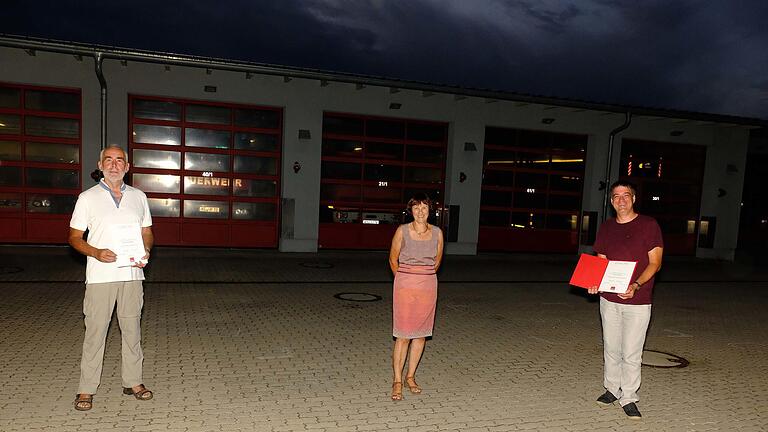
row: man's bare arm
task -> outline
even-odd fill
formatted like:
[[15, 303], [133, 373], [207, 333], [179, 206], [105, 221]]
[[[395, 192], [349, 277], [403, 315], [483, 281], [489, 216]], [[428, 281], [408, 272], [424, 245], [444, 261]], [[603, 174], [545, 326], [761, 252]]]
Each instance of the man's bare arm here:
[[78, 230], [70, 227], [68, 242], [72, 247], [80, 253], [87, 256], [96, 258], [99, 261], [107, 263], [116, 261], [116, 255], [110, 249], [99, 249], [92, 246], [86, 242], [83, 238], [84, 231]]

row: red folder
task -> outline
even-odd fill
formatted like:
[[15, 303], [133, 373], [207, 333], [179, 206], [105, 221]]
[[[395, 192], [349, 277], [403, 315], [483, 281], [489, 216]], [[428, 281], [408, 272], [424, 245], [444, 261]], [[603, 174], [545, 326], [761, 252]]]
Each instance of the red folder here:
[[569, 283], [576, 286], [584, 288], [589, 288], [595, 286], [599, 286], [609, 262], [609, 260], [596, 256], [582, 253], [575, 269]]

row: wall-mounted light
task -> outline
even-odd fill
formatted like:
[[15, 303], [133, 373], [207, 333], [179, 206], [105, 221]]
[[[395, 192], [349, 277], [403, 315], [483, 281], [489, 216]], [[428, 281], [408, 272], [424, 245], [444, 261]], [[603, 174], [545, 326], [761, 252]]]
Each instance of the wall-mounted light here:
[[298, 132], [298, 139], [311, 139], [311, 134], [310, 130], [306, 129], [299, 129]]
[[670, 132], [670, 136], [677, 137], [682, 136], [684, 132], [681, 130], [674, 130]]
[[213, 93], [217, 92], [217, 86], [207, 85], [205, 86], [204, 87], [204, 92]]
[[472, 142], [465, 142], [464, 145], [464, 151], [477, 151], [476, 144]]
[[542, 118], [541, 123], [548, 125], [554, 123], [555, 121], [555, 119], [553, 118]]
[[400, 103], [393, 102], [389, 104], [389, 109], [397, 110], [401, 108], [402, 106], [402, 104]]

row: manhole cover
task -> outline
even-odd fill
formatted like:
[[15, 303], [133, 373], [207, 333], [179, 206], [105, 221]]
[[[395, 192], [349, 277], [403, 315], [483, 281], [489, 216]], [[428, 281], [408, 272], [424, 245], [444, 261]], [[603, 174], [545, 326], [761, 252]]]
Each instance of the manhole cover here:
[[19, 273], [23, 271], [23, 268], [15, 266], [0, 266], [0, 274], [10, 274]]
[[330, 263], [324, 262], [306, 262], [304, 263], [300, 263], [301, 267], [320, 269], [329, 269], [334, 267], [334, 265]]
[[339, 293], [334, 295], [335, 298], [346, 301], [361, 302], [371, 302], [378, 301], [382, 300], [382, 297], [377, 295], [366, 293]]
[[689, 361], [679, 356], [669, 353], [652, 350], [644, 350], [642, 364], [646, 366], [662, 368], [683, 368], [689, 365]]

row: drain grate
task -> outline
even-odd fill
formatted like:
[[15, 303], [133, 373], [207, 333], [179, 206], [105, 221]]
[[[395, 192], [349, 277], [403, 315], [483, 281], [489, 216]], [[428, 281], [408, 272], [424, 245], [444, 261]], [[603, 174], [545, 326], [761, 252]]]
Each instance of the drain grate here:
[[370, 302], [381, 301], [382, 297], [377, 295], [366, 293], [352, 292], [347, 293], [339, 293], [334, 295], [334, 299], [335, 298], [346, 301], [359, 302]]
[[303, 262], [299, 264], [301, 265], [300, 266], [308, 268], [321, 269], [329, 269], [334, 267], [334, 265], [330, 263], [324, 262]]
[[689, 361], [682, 357], [669, 353], [652, 350], [643, 350], [643, 356], [642, 365], [651, 367], [662, 368], [683, 368], [689, 366]]

